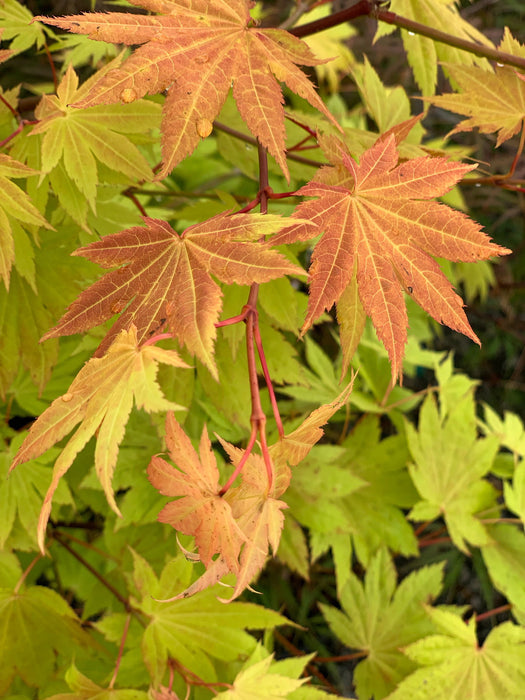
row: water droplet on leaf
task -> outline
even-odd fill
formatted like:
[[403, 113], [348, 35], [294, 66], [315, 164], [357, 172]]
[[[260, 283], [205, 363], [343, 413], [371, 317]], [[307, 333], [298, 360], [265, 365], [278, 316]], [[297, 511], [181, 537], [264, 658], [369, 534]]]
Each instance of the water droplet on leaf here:
[[137, 94], [135, 90], [131, 88], [126, 88], [121, 92], [120, 97], [121, 101], [125, 103], [126, 104], [130, 103], [136, 100], [137, 98]]
[[73, 398], [73, 393], [67, 393], [61, 396], [63, 402], [70, 402]]
[[213, 123], [208, 119], [204, 118], [200, 118], [196, 124], [196, 129], [198, 134], [201, 138], [205, 138], [210, 135], [213, 129]]

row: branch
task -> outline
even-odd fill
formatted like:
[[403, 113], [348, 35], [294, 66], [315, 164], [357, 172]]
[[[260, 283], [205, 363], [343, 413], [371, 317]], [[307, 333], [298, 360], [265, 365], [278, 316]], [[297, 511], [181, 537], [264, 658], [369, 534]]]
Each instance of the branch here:
[[361, 0], [353, 6], [324, 18], [290, 29], [289, 32], [297, 37], [303, 37], [311, 35], [354, 19], [361, 16], [367, 16], [432, 39], [437, 42], [447, 44], [478, 56], [493, 60], [499, 63], [525, 69], [525, 58], [519, 57], [457, 37], [453, 35], [400, 16], [392, 12], [380, 8], [377, 0]]

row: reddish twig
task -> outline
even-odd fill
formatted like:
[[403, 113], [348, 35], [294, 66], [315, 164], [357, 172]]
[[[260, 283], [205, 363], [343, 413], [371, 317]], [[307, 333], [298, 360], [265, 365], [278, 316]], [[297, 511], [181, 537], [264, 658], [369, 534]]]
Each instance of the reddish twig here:
[[113, 689], [118, 673], [122, 658], [125, 644], [127, 637], [129, 629], [131, 619], [131, 615], [129, 612], [125, 620], [124, 629], [121, 638], [116, 662], [114, 671], [111, 680], [109, 684], [108, 689]]

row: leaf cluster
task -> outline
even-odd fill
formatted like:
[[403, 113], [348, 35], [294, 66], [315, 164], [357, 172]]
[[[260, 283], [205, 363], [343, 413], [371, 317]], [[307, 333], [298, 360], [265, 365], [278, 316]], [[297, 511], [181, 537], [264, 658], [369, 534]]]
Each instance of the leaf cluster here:
[[[524, 697], [525, 603], [525, 431], [521, 416], [478, 401], [477, 382], [458, 369], [444, 347], [443, 325], [479, 344], [486, 338], [471, 326], [463, 299], [494, 298], [496, 259], [511, 255], [510, 244], [470, 218], [465, 193], [475, 185], [517, 199], [525, 187], [518, 168], [525, 141], [525, 48], [506, 28], [497, 47], [460, 14], [453, 0], [360, 1], [338, 13], [300, 1], [278, 27], [269, 4], [240, 0], [130, 0], [104, 10], [59, 17], [34, 16], [17, 0], [0, 0], [0, 62], [13, 69], [9, 87], [0, 88], [0, 590], [0, 695], [10, 700], [210, 700], [312, 700], [343, 695], [345, 663], [358, 700], [519, 699]], [[361, 61], [350, 48], [357, 31], [347, 21], [362, 15], [373, 25], [378, 42], [397, 27], [424, 111], [415, 115], [406, 84], [386, 85], [372, 42]], [[509, 171], [501, 174], [466, 141], [449, 140], [475, 131], [511, 152]], [[439, 137], [444, 109], [460, 115], [448, 137]], [[30, 86], [22, 75], [26, 60], [36, 69]]]

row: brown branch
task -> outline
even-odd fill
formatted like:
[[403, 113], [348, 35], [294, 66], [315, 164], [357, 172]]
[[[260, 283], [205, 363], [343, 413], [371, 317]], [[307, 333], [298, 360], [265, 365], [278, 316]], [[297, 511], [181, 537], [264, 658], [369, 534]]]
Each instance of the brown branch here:
[[406, 18], [381, 8], [377, 0], [361, 0], [351, 7], [316, 21], [290, 29], [290, 33], [298, 37], [305, 37], [346, 22], [361, 16], [367, 16], [429, 38], [433, 40], [500, 63], [520, 68], [525, 70], [525, 58], [514, 56], [502, 51], [466, 40]]

